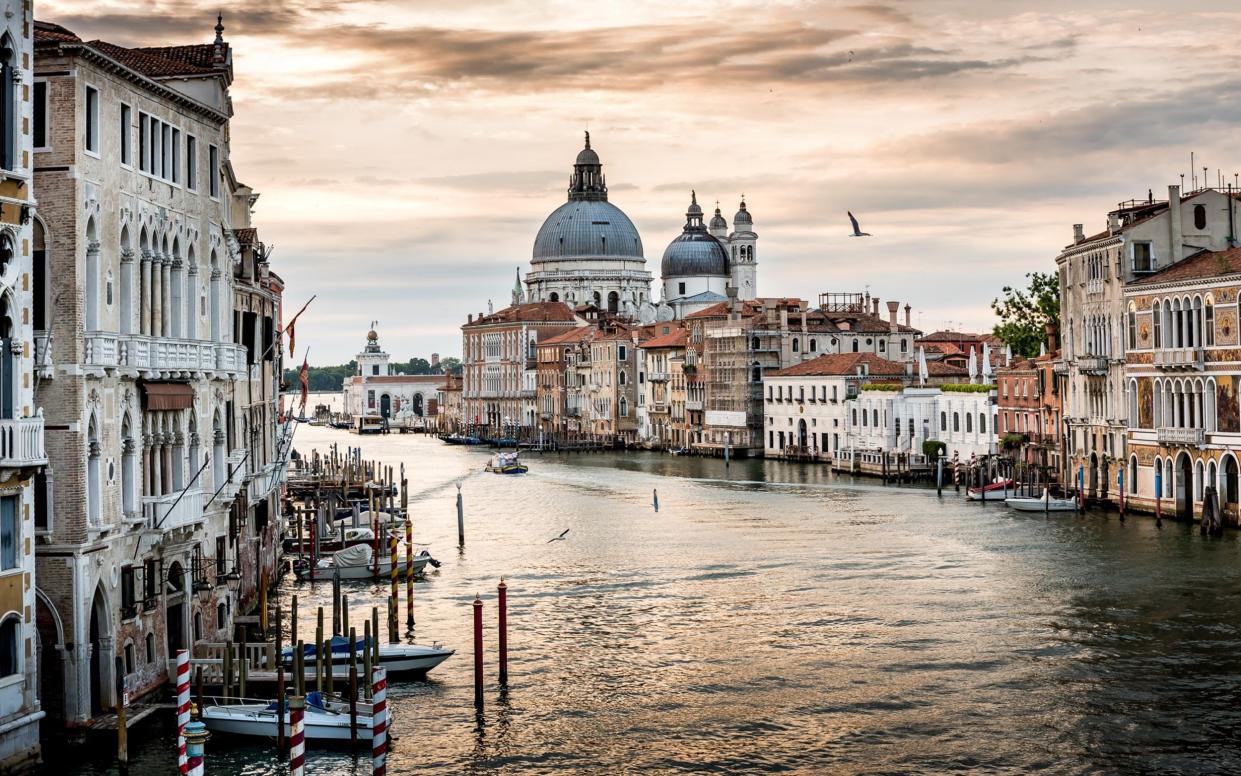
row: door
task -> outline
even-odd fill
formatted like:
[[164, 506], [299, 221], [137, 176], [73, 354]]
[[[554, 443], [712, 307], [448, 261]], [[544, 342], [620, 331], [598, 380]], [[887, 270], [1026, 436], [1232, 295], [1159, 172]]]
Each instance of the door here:
[[1188, 454], [1182, 453], [1177, 462], [1177, 478], [1175, 492], [1177, 508], [1177, 517], [1181, 520], [1190, 521], [1194, 520], [1193, 507], [1193, 468]]
[[391, 398], [389, 394], [384, 394], [381, 396], [380, 407], [381, 416], [389, 419], [391, 411]]

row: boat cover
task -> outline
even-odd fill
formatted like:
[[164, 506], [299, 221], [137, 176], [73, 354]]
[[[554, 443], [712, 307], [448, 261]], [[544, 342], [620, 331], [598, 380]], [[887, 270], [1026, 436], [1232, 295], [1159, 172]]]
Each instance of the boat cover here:
[[[305, 702], [306, 708], [315, 709], [321, 711], [327, 711], [324, 705], [322, 695], [320, 691], [312, 691], [306, 695]], [[279, 699], [270, 703], [265, 710], [270, 711], [275, 711], [282, 710]]]
[[[342, 653], [348, 653], [349, 649], [349, 641], [347, 637], [338, 635], [331, 638], [330, 649], [333, 654]], [[316, 644], [303, 644], [303, 654], [307, 657], [314, 657], [317, 653]], [[366, 649], [367, 641], [365, 637], [357, 639], [355, 646], [356, 650], [360, 654]], [[284, 649], [284, 653], [291, 656], [294, 649], [293, 647], [288, 647]]]
[[352, 566], [358, 566], [365, 567], [371, 565], [372, 554], [372, 550], [370, 546], [366, 544], [359, 544], [345, 548], [333, 553], [333, 560], [337, 567]]

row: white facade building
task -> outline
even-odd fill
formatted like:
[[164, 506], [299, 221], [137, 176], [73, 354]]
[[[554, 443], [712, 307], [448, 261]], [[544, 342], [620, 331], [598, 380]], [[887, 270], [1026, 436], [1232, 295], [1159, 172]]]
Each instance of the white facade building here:
[[357, 354], [358, 373], [343, 381], [342, 398], [345, 413], [354, 418], [365, 416], [379, 416], [400, 424], [414, 426], [437, 414], [438, 394], [445, 382], [444, 375], [408, 375], [393, 373], [390, 361], [390, 355], [379, 347], [377, 332], [373, 329], [367, 332], [367, 343], [363, 351]]
[[896, 388], [889, 390], [863, 390], [846, 404], [846, 449], [921, 454], [923, 441], [936, 440], [945, 444], [947, 457], [959, 456], [962, 460], [994, 453], [997, 445], [995, 392], [944, 391], [939, 388]]

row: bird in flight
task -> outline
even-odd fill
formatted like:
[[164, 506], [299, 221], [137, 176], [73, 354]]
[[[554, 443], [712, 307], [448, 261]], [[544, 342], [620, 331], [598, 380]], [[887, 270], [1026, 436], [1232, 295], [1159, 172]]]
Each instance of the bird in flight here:
[[873, 236], [869, 233], [860, 231], [860, 227], [856, 218], [852, 213], [847, 211], [848, 216], [851, 222], [853, 231], [850, 236], [858, 237]]
[[560, 535], [552, 539], [548, 540], [548, 543], [564, 540], [567, 534], [569, 533], [570, 529], [565, 529]]

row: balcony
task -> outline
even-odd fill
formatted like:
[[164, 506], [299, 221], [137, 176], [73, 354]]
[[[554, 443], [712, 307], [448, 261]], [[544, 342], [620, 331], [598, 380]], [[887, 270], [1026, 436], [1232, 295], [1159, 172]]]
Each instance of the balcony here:
[[1205, 431], [1200, 428], [1172, 428], [1163, 427], [1156, 429], [1157, 444], [1164, 445], [1189, 446], [1202, 446], [1205, 440]]
[[1202, 370], [1204, 366], [1204, 349], [1200, 348], [1182, 348], [1155, 350], [1153, 362], [1157, 368], [1165, 370]]
[[1086, 374], [1095, 375], [1105, 375], [1108, 370], [1108, 358], [1100, 356], [1084, 356], [1078, 358], [1076, 361], [1079, 371]]
[[1089, 295], [1102, 294], [1104, 290], [1104, 281], [1100, 278], [1087, 280], [1087, 294]]
[[187, 376], [191, 373], [209, 371], [240, 372], [246, 368], [245, 349], [239, 344], [158, 337], [146, 335], [119, 335], [101, 332], [90, 332], [85, 338], [85, 362], [87, 366], [105, 369], [126, 369], [149, 373], [161, 373], [164, 377]]
[[0, 468], [32, 468], [44, 466], [48, 463], [44, 448], [44, 419], [40, 416], [16, 419], [0, 419]]
[[45, 332], [35, 332], [34, 337], [34, 368], [40, 379], [52, 379], [54, 375], [54, 369], [52, 365], [51, 346], [51, 339], [49, 334]]
[[663, 413], [667, 413], [669, 410], [669, 404], [662, 402], [655, 402], [650, 405], [649, 412], [658, 414]]
[[647, 374], [647, 379], [652, 382], [666, 382], [669, 378], [669, 374], [665, 372], [652, 371]]
[[685, 409], [688, 411], [702, 411], [704, 407], [704, 402], [700, 399], [687, 399], [685, 403]]
[[144, 521], [148, 529], [167, 532], [176, 529], [196, 526], [203, 521], [204, 494], [201, 490], [193, 489], [160, 496], [143, 496]]

